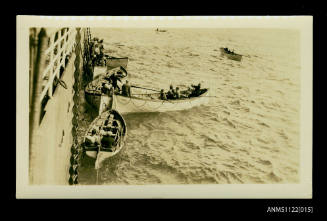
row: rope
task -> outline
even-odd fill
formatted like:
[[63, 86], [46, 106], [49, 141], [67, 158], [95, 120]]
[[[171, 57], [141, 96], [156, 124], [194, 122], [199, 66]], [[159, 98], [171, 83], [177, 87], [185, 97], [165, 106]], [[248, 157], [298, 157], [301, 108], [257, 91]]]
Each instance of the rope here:
[[125, 103], [120, 101], [123, 100], [119, 98], [119, 100], [118, 97], [120, 96], [115, 96], [117, 97], [117, 101], [119, 101], [121, 104], [126, 105], [130, 103], [132, 98], [130, 97], [125, 97], [128, 98], [130, 99]]
[[145, 100], [143, 105], [137, 106], [139, 105], [135, 105], [135, 104], [132, 100], [131, 98], [131, 103], [132, 101], [133, 105], [139, 108], [145, 106], [145, 104], [148, 102]]
[[131, 85], [131, 87], [142, 89], [147, 90], [158, 92], [160, 92], [160, 90], [150, 89], [152, 88], [146, 88], [134, 85]]
[[[142, 109], [140, 110], [145, 110], [140, 108], [146, 105], [146, 103], [147, 103], [151, 101], [152, 100], [149, 100], [141, 99], [144, 100], [144, 104], [140, 105], [136, 105], [133, 101], [133, 100], [134, 99], [129, 97], [129, 100], [126, 102], [122, 102], [122, 99], [117, 96], [116, 96], [119, 103], [123, 104], [121, 105], [126, 105], [130, 103], [131, 101], [132, 103], [135, 107]], [[151, 109], [156, 110], [158, 110], [163, 104], [167, 102], [167, 103], [174, 104], [173, 100], [167, 99], [169, 100], [160, 100], [163, 102], [157, 102], [160, 104], [156, 107], [151, 107]], [[151, 95], [153, 94], [138, 94], [144, 97]], [[192, 101], [189, 99], [182, 99], [187, 102], [188, 101], [190, 105]], [[152, 103], [154, 103], [153, 101]]]
[[98, 186], [99, 174], [99, 169], [97, 169], [97, 172], [96, 183]]
[[161, 101], [163, 102], [157, 102], [160, 104], [155, 108], [152, 109], [155, 110], [156, 110], [160, 108], [165, 102], [166, 101]]
[[[154, 108], [152, 106], [151, 109], [154, 110], [158, 110], [166, 101], [167, 100], [162, 100], [162, 102], [157, 102], [160, 104], [158, 106]], [[148, 101], [145, 100], [145, 103], [143, 105], [139, 106], [136, 105], [132, 102], [134, 106], [138, 107], [139, 108], [145, 106], [146, 103], [149, 102], [150, 102], [150, 100]], [[152, 103], [154, 103], [153, 101]]]

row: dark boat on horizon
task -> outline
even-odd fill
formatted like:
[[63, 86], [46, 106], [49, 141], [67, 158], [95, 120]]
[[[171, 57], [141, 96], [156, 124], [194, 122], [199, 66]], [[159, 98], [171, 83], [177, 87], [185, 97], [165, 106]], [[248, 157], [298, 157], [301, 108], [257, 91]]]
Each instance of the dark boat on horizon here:
[[167, 30], [161, 30], [157, 28], [155, 31], [158, 32], [167, 32]]
[[237, 61], [241, 61], [242, 59], [242, 55], [238, 54], [235, 53], [231, 51], [227, 48], [222, 48], [221, 46], [220, 50], [221, 52], [221, 56], [225, 56], [230, 59], [233, 60]]

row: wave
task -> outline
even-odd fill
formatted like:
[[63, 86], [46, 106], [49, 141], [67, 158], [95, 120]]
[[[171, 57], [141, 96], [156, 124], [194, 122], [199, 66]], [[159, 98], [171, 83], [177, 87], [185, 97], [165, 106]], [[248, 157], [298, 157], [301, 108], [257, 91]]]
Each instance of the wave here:
[[[299, 139], [298, 124], [295, 120], [288, 120], [290, 115], [299, 116], [298, 103], [288, 101], [300, 99], [299, 88], [300, 82], [297, 49], [293, 43], [294, 37], [284, 38], [280, 41], [271, 41], [272, 31], [263, 31], [256, 35], [246, 30], [202, 30], [192, 29], [180, 30], [176, 29], [164, 35], [157, 35], [146, 29], [105, 29], [98, 33], [103, 33], [106, 51], [113, 56], [121, 55], [129, 57], [128, 71], [131, 82], [141, 85], [168, 89], [170, 83], [187, 86], [201, 81], [212, 88], [212, 95], [220, 98], [210, 100], [210, 106], [202, 106], [184, 111], [169, 113], [145, 113], [124, 115], [129, 130], [125, 148], [126, 154], [122, 154], [121, 160], [112, 171], [107, 166], [103, 173], [104, 184], [125, 184], [238, 183], [278, 183], [299, 180], [294, 175], [299, 169], [299, 159], [294, 159], [298, 154], [294, 140]], [[240, 63], [221, 57], [218, 50], [219, 46], [232, 47], [246, 58]], [[87, 105], [80, 119], [80, 129], [86, 127], [92, 120], [92, 112]], [[81, 170], [82, 184], [94, 182], [94, 170]], [[282, 156], [293, 160], [293, 165], [273, 164], [273, 158]], [[279, 151], [280, 142], [287, 143], [294, 151]], [[289, 51], [290, 59], [286, 59], [280, 52]], [[281, 176], [275, 171], [283, 171]], [[112, 164], [109, 160], [106, 164]]]

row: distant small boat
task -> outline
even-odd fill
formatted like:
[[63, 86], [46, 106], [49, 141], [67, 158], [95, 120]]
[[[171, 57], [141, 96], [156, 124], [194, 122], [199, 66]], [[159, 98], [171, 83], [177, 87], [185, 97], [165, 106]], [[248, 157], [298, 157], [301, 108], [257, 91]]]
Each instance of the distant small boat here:
[[156, 29], [157, 32], [167, 32], [167, 30], [164, 30]]
[[[127, 128], [125, 120], [119, 112], [113, 109], [104, 112], [96, 118], [94, 120], [90, 125], [84, 136], [82, 145], [86, 155], [91, 158], [96, 159], [95, 164], [95, 168], [98, 169], [101, 167], [103, 161], [116, 155], [121, 151], [124, 146], [127, 134]], [[101, 140], [103, 136], [99, 134], [101, 129], [106, 130], [110, 130], [112, 133], [112, 137], [114, 141], [112, 147], [113, 148], [107, 148], [103, 146]], [[93, 128], [96, 130], [96, 134], [100, 139], [100, 144], [94, 144], [87, 142], [87, 136], [91, 136]], [[104, 125], [105, 121], [109, 119], [110, 115], [113, 115], [113, 120], [111, 124], [106, 126]]]
[[228, 50], [228, 48], [222, 48], [221, 46], [220, 50], [221, 52], [221, 56], [225, 56], [230, 59], [233, 60], [237, 61], [241, 61], [242, 59], [242, 55], [238, 54], [235, 53]]
[[105, 54], [104, 58], [105, 56], [107, 70], [110, 70], [120, 66], [126, 69], [127, 69], [128, 59], [128, 57], [124, 57], [120, 58], [110, 56]]

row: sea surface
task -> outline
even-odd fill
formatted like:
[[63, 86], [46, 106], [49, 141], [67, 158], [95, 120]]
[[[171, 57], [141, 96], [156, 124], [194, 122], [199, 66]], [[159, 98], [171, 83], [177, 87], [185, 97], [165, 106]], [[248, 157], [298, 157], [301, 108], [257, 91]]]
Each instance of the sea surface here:
[[[109, 55], [119, 57], [129, 57], [128, 70], [129, 74], [128, 79], [132, 84], [159, 89], [168, 89], [170, 84], [181, 87], [201, 83], [203, 87], [210, 88], [211, 96], [209, 104], [178, 112], [129, 114], [124, 116], [129, 130], [124, 150], [116, 161], [107, 161], [99, 173], [98, 184], [105, 185], [128, 184], [138, 185], [145, 184], [214, 184], [293, 183], [299, 182], [299, 162], [300, 158], [299, 137], [300, 79], [300, 33], [295, 30], [269, 29], [169, 29], [165, 32], [158, 33], [153, 29], [91, 29], [92, 36], [104, 39], [105, 50]], [[96, 172], [92, 164], [86, 164], [79, 169], [79, 182], [83, 185], [97, 183]], [[238, 62], [220, 56], [220, 47], [227, 47], [244, 56], [243, 60]], [[80, 123], [80, 130], [84, 131], [96, 115], [87, 106]]]

